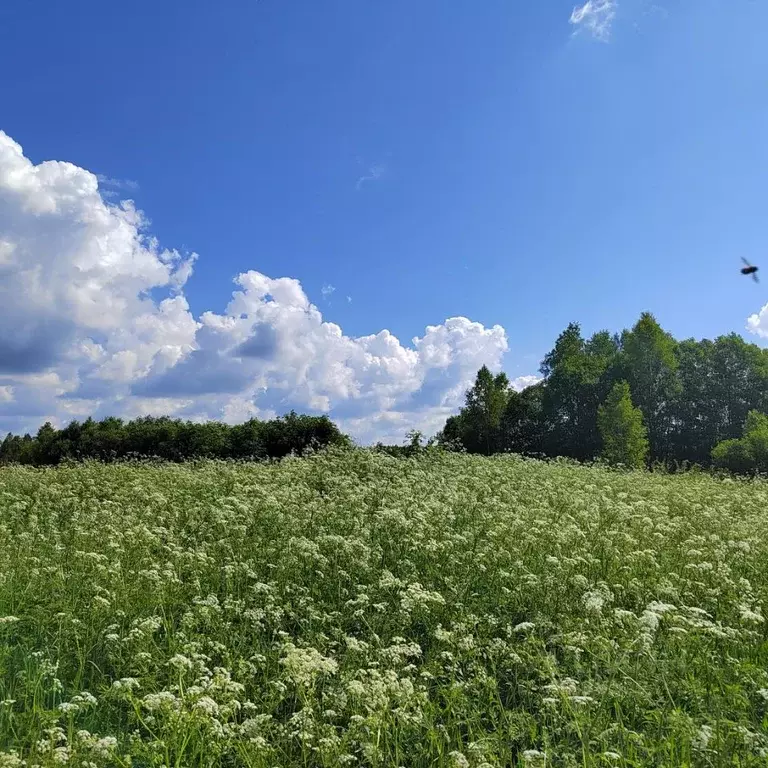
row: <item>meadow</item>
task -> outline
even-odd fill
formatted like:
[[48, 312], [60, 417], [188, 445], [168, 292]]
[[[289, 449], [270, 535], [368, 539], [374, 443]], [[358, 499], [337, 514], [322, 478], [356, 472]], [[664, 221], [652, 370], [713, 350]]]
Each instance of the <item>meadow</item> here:
[[706, 476], [630, 473], [508, 456], [489, 458], [431, 452], [417, 459], [397, 459], [363, 450], [335, 450], [279, 463], [93, 464], [46, 469], [0, 468], [0, 766], [246, 766], [253, 768], [308, 766], [763, 766], [768, 764], [768, 637], [763, 609], [768, 593], [768, 484]]

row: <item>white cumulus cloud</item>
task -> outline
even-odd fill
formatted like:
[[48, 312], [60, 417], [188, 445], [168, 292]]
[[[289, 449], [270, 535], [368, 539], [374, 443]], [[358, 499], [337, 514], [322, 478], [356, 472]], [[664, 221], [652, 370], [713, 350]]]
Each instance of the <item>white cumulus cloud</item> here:
[[0, 431], [35, 430], [45, 419], [60, 424], [84, 416], [170, 414], [196, 419], [215, 418], [234, 423], [254, 416], [269, 417], [290, 409], [328, 413], [359, 440], [392, 439], [399, 442], [410, 427], [433, 433], [460, 403], [481, 364], [499, 370], [508, 343], [502, 326], [486, 327], [461, 316], [430, 326], [406, 345], [387, 330], [359, 337], [347, 336], [338, 325], [325, 321], [296, 278], [272, 278], [253, 269], [236, 276], [232, 298], [224, 309], [193, 316], [183, 292], [186, 281], [192, 277], [196, 255], [164, 249], [147, 232], [147, 219], [129, 202], [114, 204], [101, 192], [98, 176], [69, 163], [54, 161], [33, 164], [14, 140], [0, 131]]
[[764, 338], [768, 338], [768, 303], [762, 307], [762, 309], [748, 317], [747, 322], [747, 329], [752, 333]]
[[583, 5], [574, 7], [570, 17], [570, 23], [580, 30], [584, 30], [599, 40], [607, 40], [610, 35], [611, 26], [616, 14], [617, 0], [588, 0]]
[[512, 388], [519, 392], [542, 381], [542, 377], [538, 375], [524, 375], [514, 378], [510, 383]]

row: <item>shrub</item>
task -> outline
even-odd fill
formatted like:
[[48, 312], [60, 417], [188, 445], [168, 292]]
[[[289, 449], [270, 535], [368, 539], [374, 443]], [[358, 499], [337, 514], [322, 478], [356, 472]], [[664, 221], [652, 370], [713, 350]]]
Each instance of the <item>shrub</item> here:
[[768, 472], [768, 416], [757, 411], [750, 411], [746, 420], [743, 437], [723, 441], [717, 444], [712, 452], [712, 459], [715, 466], [727, 469], [732, 472], [743, 474], [758, 472]]

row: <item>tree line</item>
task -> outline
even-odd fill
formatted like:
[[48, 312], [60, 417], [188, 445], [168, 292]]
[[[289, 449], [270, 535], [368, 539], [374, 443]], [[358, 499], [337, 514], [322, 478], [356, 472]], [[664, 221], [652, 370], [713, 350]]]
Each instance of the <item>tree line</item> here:
[[[489, 455], [500, 452], [591, 461], [601, 456], [612, 463], [716, 466], [739, 472], [768, 471], [768, 350], [746, 342], [736, 333], [710, 340], [676, 340], [645, 312], [632, 328], [616, 335], [603, 330], [585, 339], [577, 322], [569, 324], [541, 363], [542, 381], [519, 392], [512, 389], [506, 375], [481, 368], [460, 412], [448, 419], [442, 431], [426, 445]], [[219, 422], [198, 423], [165, 417], [74, 421], [60, 430], [46, 422], [34, 436], [8, 434], [0, 445], [0, 463], [51, 465], [70, 459], [113, 460], [141, 456], [176, 461], [196, 458], [265, 459], [304, 454], [310, 449], [352, 443], [328, 417], [291, 414], [267, 421], [253, 419], [233, 427]], [[422, 434], [412, 429], [404, 446], [375, 446], [394, 456], [413, 456], [422, 451]]]
[[255, 419], [233, 426], [213, 421], [198, 423], [165, 417], [145, 417], [127, 421], [112, 417], [97, 421], [90, 418], [82, 422], [74, 421], [62, 429], [56, 429], [49, 423], [44, 424], [34, 436], [8, 434], [0, 445], [0, 464], [14, 463], [40, 465], [54, 465], [66, 460], [94, 459], [108, 461], [136, 457], [151, 457], [174, 461], [202, 458], [233, 459], [260, 459], [281, 458], [290, 454], [304, 455], [308, 450], [334, 445], [347, 445], [350, 441], [327, 416], [306, 416], [292, 412], [283, 417], [263, 421]]
[[768, 471], [768, 375], [768, 351], [733, 334], [710, 340], [677, 340], [663, 329], [651, 313], [643, 313], [635, 325], [619, 334], [601, 331], [585, 339], [578, 323], [569, 323], [541, 364], [542, 381], [519, 392], [512, 390], [506, 374], [492, 374], [487, 367], [481, 368], [459, 414], [449, 418], [437, 441], [444, 445], [460, 444], [467, 452], [489, 454], [505, 451], [552, 457], [561, 456], [589, 462], [601, 456], [615, 463], [718, 466], [738, 471]]

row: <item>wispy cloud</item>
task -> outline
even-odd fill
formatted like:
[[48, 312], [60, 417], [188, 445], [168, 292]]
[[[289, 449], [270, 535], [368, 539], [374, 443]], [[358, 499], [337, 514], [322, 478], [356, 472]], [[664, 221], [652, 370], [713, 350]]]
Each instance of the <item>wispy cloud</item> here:
[[574, 7], [569, 22], [576, 27], [576, 32], [585, 30], [596, 39], [606, 41], [610, 36], [611, 25], [616, 14], [617, 0], [588, 0], [581, 6]]
[[321, 293], [324, 300], [328, 300], [329, 297], [334, 293], [336, 289], [333, 285], [329, 284], [325, 284], [321, 289]]
[[359, 177], [356, 183], [356, 189], [359, 190], [365, 182], [373, 182], [377, 181], [383, 177], [387, 170], [385, 164], [373, 164], [368, 169], [366, 173]]
[[128, 190], [133, 191], [139, 188], [138, 182], [128, 179], [117, 179], [98, 173], [97, 178], [99, 185], [117, 190]]

